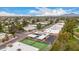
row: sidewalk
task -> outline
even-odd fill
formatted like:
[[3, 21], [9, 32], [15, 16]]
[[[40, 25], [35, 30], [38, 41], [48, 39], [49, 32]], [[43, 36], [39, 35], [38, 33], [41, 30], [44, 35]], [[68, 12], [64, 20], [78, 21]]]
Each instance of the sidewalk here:
[[79, 39], [78, 37], [74, 35], [74, 36], [78, 41]]

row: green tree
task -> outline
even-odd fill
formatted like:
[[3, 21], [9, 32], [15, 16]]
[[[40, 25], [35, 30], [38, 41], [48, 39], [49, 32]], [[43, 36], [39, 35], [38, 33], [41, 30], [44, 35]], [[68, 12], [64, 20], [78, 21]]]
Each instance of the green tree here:
[[62, 31], [65, 32], [65, 31], [70, 32], [73, 36], [73, 30], [76, 26], [76, 22], [77, 24], [76, 20], [70, 20], [68, 19], [65, 23], [64, 27]]
[[42, 29], [42, 24], [38, 23], [40, 24], [37, 24], [37, 29]]
[[23, 25], [18, 22], [16, 25], [16, 29], [19, 30], [23, 30]]
[[3, 32], [3, 29], [1, 21], [0, 24], [0, 32]]
[[36, 22], [36, 20], [32, 20], [32, 24], [35, 24]]
[[26, 20], [25, 20], [23, 20], [22, 25], [23, 27], [29, 24], [28, 23]]
[[13, 35], [15, 38], [16, 28], [16, 27], [14, 23], [12, 22], [11, 26], [9, 26], [9, 33]]
[[49, 24], [52, 24], [53, 22], [53, 20], [51, 20], [50, 19]]
[[71, 33], [67, 32], [63, 32], [62, 34], [62, 31], [59, 35], [59, 36], [56, 43], [54, 45], [51, 50], [65, 50], [66, 48], [67, 45], [68, 47], [68, 42], [72, 37]]
[[69, 41], [73, 39], [73, 30], [76, 26], [76, 20], [71, 19], [67, 19], [63, 28], [59, 34], [59, 36], [57, 40], [51, 50], [67, 50], [71, 49], [71, 47], [69, 47], [73, 45], [69, 45]]

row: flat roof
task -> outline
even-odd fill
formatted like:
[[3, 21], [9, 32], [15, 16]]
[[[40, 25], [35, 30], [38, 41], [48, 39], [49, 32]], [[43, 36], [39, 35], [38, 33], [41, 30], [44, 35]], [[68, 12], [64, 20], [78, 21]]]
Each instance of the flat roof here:
[[42, 33], [44, 34], [29, 34], [28, 37], [30, 37], [42, 40], [43, 39], [49, 35], [50, 34], [44, 33], [46, 34]]
[[41, 40], [48, 36], [50, 34], [42, 34], [41, 36], [37, 37], [37, 39], [41, 39]]
[[3, 49], [0, 50], [3, 51], [18, 51], [18, 49], [21, 49], [21, 51], [38, 51], [39, 49], [35, 47], [28, 45], [20, 42], [16, 42], [12, 44], [12, 47], [8, 47], [8, 46]]
[[44, 33], [45, 32], [50, 33], [59, 33], [62, 28], [64, 25], [64, 23], [56, 23], [56, 24], [49, 28], [45, 29]]
[[27, 36], [34, 38], [39, 35], [31, 34], [30, 34]]
[[30, 30], [36, 29], [36, 25], [29, 25], [22, 28], [27, 31]]

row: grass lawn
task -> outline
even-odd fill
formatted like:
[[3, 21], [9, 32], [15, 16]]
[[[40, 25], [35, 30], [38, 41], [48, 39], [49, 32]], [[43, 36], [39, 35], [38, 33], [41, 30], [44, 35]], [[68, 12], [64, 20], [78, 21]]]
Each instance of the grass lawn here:
[[19, 42], [23, 42], [22, 43], [30, 45], [40, 49], [43, 49], [47, 47], [49, 45], [47, 44], [42, 42], [36, 41], [31, 38], [27, 38]]
[[70, 49], [68, 50], [73, 51], [79, 51], [79, 40], [77, 40], [77, 39], [73, 37], [73, 38], [69, 40], [68, 45], [69, 43]]
[[[77, 38], [71, 37], [73, 38], [69, 39], [68, 43], [67, 41], [67, 46], [65, 46], [64, 43], [62, 44], [61, 43], [58, 39], [56, 43], [51, 50], [54, 51], [62, 51], [60, 50], [64, 51], [62, 50], [69, 51], [79, 51], [79, 40], [75, 39]], [[63, 44], [64, 46], [65, 48], [64, 50], [63, 47], [61, 47]]]
[[74, 30], [77, 32], [79, 32], [79, 28], [78, 28]]

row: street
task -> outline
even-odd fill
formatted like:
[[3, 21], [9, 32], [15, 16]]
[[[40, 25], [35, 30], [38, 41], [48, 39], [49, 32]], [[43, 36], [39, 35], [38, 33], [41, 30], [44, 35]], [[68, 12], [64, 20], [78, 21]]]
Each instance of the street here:
[[7, 41], [4, 43], [0, 45], [0, 49], [5, 48], [7, 44], [9, 44], [10, 42], [10, 44], [15, 42], [18, 41], [22, 40], [27, 37], [27, 35], [31, 33], [32, 32], [21, 32], [23, 33], [19, 33], [15, 34], [15, 38], [13, 38], [8, 41]]

